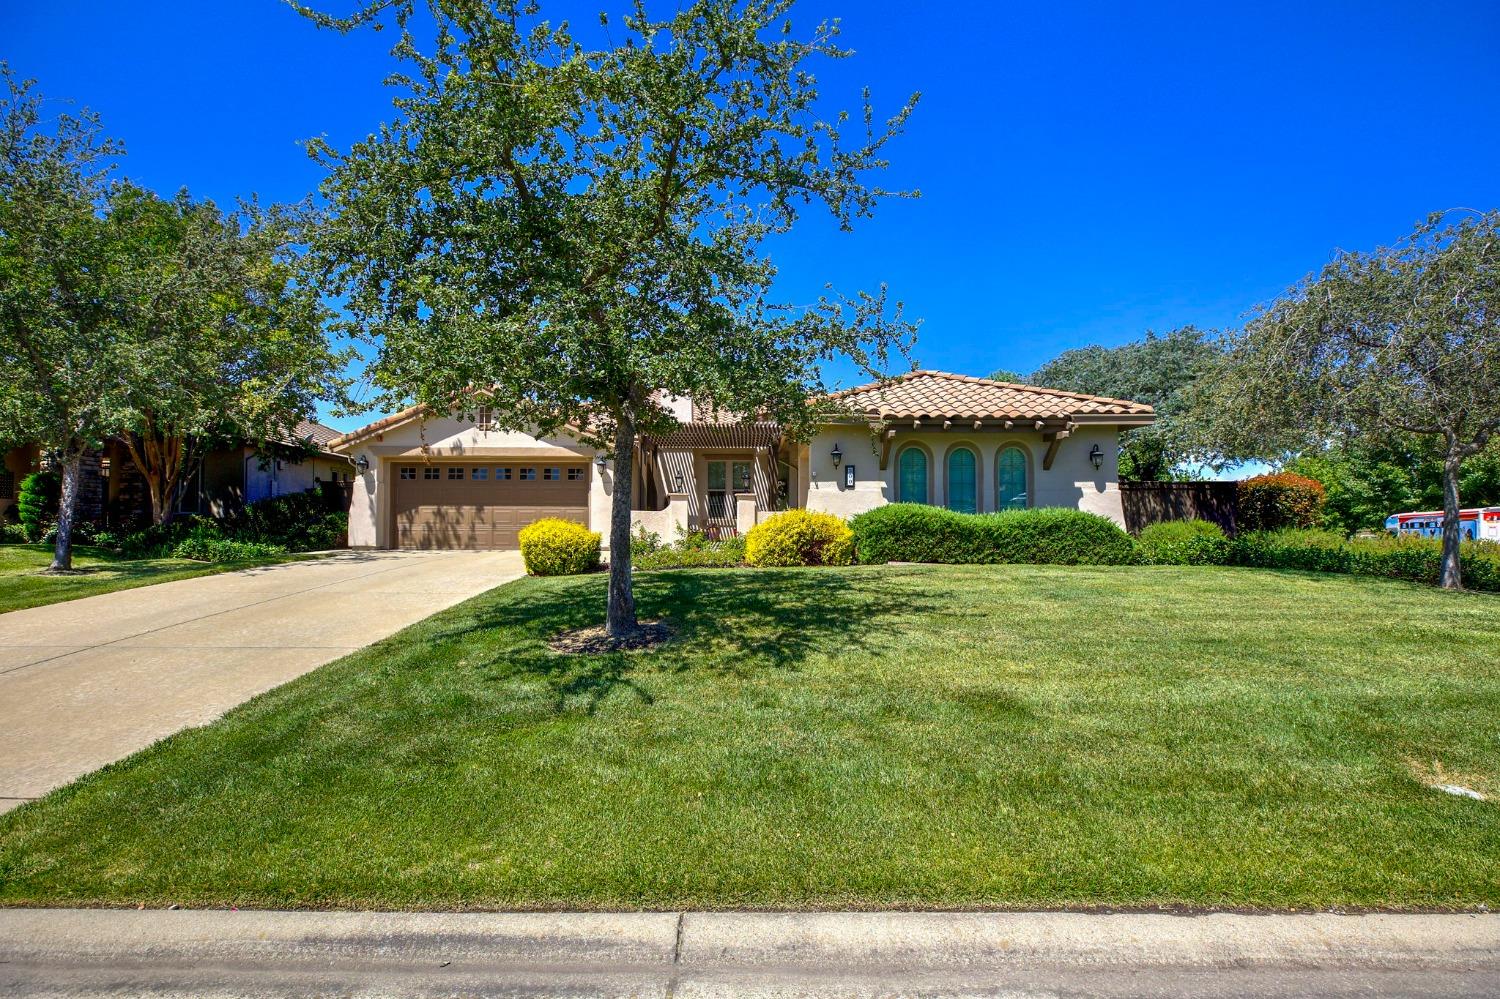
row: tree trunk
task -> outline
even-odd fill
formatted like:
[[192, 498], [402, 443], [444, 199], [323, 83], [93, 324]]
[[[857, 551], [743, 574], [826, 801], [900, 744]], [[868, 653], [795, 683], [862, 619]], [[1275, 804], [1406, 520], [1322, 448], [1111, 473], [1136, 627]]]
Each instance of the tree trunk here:
[[628, 409], [618, 414], [614, 453], [614, 468], [610, 531], [610, 559], [607, 613], [607, 633], [614, 638], [632, 634], [638, 627], [633, 591], [631, 559], [631, 516], [635, 443], [635, 427]]
[[172, 519], [178, 481], [184, 466], [183, 456], [184, 446], [179, 438], [168, 436], [158, 437], [150, 426], [143, 434], [123, 434], [124, 442], [133, 463], [139, 471], [147, 487], [153, 524], [164, 525]]
[[77, 509], [81, 472], [82, 450], [71, 446], [65, 453], [62, 464], [62, 472], [53, 561], [50, 566], [50, 571], [72, 571], [72, 536]]
[[1442, 544], [1440, 586], [1447, 589], [1462, 589], [1460, 553], [1460, 510], [1459, 479], [1461, 459], [1455, 455], [1451, 449], [1445, 459], [1443, 473], [1444, 513], [1442, 524]]

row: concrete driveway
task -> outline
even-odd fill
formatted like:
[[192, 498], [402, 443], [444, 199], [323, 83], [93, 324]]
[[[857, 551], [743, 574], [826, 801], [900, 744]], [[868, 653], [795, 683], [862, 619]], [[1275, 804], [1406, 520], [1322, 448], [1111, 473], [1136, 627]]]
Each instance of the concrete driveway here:
[[518, 552], [381, 552], [345, 552], [331, 557], [158, 584], [0, 615], [0, 811], [8, 810], [184, 728], [207, 723], [247, 699], [389, 635], [429, 615], [525, 573]]

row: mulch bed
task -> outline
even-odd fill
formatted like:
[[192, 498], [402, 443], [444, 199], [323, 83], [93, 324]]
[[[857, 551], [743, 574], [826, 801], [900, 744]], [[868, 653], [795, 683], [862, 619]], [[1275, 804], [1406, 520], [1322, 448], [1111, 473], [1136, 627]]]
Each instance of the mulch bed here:
[[659, 646], [671, 640], [674, 630], [663, 620], [641, 622], [635, 631], [623, 636], [613, 637], [607, 633], [606, 626], [600, 625], [562, 633], [548, 642], [549, 647], [555, 651], [567, 654], [598, 654], [627, 651], [642, 651]]

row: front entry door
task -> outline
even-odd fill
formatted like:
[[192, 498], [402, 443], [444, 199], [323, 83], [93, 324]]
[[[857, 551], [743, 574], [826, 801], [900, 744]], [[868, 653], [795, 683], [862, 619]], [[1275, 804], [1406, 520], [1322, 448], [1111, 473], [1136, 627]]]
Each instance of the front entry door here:
[[716, 460], [707, 462], [706, 526], [708, 535], [715, 537], [725, 537], [735, 533], [736, 515], [728, 481], [729, 462]]

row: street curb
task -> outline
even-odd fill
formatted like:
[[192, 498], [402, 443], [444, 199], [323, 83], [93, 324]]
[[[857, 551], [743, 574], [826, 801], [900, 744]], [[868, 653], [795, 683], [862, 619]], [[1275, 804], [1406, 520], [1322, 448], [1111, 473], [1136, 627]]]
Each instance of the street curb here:
[[337, 965], [356, 962], [363, 968], [443, 962], [511, 968], [586, 968], [622, 970], [800, 968], [811, 970], [880, 968], [927, 969], [1147, 966], [1167, 968], [1318, 967], [1500, 969], [1500, 914], [1202, 915], [1039, 913], [415, 913], [0, 909], [0, 961], [37, 965], [204, 962], [222, 965]]

